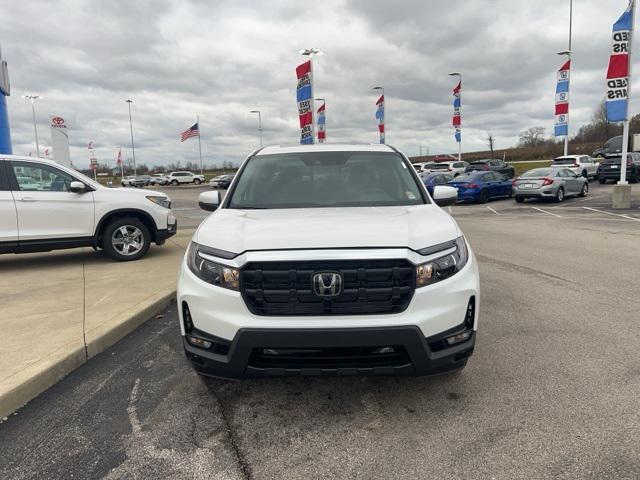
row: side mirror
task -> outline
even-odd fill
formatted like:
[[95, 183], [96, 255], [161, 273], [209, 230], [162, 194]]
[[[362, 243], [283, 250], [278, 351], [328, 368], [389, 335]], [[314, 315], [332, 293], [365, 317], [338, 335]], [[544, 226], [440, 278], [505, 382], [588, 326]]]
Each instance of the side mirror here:
[[458, 194], [457, 190], [453, 187], [447, 186], [435, 186], [433, 195], [433, 199], [436, 204], [440, 206], [445, 206], [452, 205], [456, 203], [458, 198]]
[[69, 188], [70, 192], [77, 193], [81, 193], [86, 191], [86, 186], [83, 182], [77, 181], [72, 181], [70, 184]]
[[198, 200], [199, 207], [204, 210], [212, 212], [216, 210], [219, 206], [221, 202], [221, 197], [219, 191], [207, 191], [209, 192], [204, 192], [199, 195]]

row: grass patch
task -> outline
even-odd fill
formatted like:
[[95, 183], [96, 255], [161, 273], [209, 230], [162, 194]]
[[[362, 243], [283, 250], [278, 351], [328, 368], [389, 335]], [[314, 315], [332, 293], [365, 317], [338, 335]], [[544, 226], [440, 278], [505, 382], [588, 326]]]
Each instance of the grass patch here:
[[542, 168], [550, 166], [552, 161], [550, 160], [543, 161], [527, 162], [509, 163], [515, 168], [516, 177], [527, 171], [536, 168]]

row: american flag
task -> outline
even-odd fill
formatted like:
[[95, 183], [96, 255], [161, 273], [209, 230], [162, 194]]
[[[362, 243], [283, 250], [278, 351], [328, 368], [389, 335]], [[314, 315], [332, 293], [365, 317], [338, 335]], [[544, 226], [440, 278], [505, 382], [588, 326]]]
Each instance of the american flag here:
[[200, 135], [199, 127], [198, 123], [196, 123], [183, 132], [181, 134], [181, 142], [183, 142], [188, 139], [192, 137], [199, 137]]

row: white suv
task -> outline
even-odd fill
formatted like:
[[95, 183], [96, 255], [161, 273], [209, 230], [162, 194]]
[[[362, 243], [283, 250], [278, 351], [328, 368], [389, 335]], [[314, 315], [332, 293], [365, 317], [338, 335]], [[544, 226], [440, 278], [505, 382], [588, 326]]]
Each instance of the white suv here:
[[165, 194], [148, 190], [120, 189], [106, 188], [77, 171], [43, 159], [0, 155], [0, 253], [22, 253], [88, 246], [104, 249], [107, 254], [116, 260], [125, 261], [140, 259], [147, 252], [152, 242], [161, 245], [176, 232], [177, 224], [171, 209], [171, 201]]
[[205, 181], [205, 177], [202, 175], [198, 175], [188, 171], [176, 171], [168, 174], [167, 179], [169, 184], [176, 186], [180, 184], [192, 183], [198, 185]]
[[456, 202], [457, 192], [449, 186], [435, 186], [433, 201], [408, 159], [389, 145], [320, 145], [264, 148], [251, 155], [244, 163], [223, 201], [219, 191], [207, 191], [199, 196], [200, 207], [213, 212], [195, 232], [179, 272], [177, 299], [184, 349], [195, 370], [204, 375], [236, 378], [294, 374], [391, 374], [424, 375], [462, 369], [473, 351], [479, 311], [479, 278], [476, 260], [456, 221], [440, 206]]
[[578, 175], [588, 179], [597, 177], [598, 164], [595, 159], [587, 155], [568, 155], [566, 156], [558, 157], [553, 160], [551, 167], [556, 168], [566, 168]]

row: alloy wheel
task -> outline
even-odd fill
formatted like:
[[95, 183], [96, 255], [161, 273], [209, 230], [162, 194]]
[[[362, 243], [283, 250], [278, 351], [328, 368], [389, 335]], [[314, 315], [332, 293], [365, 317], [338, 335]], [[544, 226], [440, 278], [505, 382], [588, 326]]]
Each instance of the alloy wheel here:
[[131, 225], [123, 225], [114, 231], [111, 240], [113, 248], [119, 253], [125, 256], [131, 256], [136, 254], [143, 248], [145, 239], [141, 230], [135, 226]]

